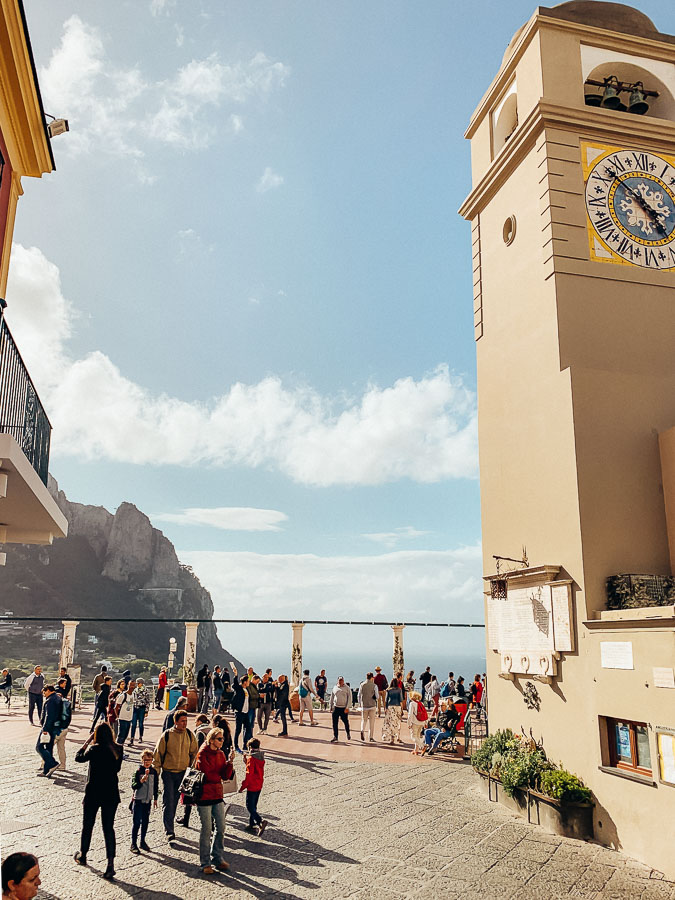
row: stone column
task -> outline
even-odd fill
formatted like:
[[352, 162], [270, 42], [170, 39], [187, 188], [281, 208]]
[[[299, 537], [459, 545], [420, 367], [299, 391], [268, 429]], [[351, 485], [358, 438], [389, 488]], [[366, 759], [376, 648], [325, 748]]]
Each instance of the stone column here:
[[403, 643], [403, 630], [406, 625], [399, 624], [395, 625], [391, 625], [393, 632], [393, 648], [392, 663], [394, 675], [400, 671], [404, 679], [405, 677]]
[[183, 681], [190, 687], [195, 686], [195, 674], [197, 635], [199, 623], [187, 622], [185, 625], [185, 640], [183, 666]]
[[73, 662], [76, 630], [80, 621], [68, 620], [62, 621], [63, 628], [62, 643], [59, 666], [67, 668]]
[[304, 623], [293, 622], [292, 625], [292, 644], [291, 667], [291, 689], [299, 685], [302, 675], [302, 631], [304, 627]]

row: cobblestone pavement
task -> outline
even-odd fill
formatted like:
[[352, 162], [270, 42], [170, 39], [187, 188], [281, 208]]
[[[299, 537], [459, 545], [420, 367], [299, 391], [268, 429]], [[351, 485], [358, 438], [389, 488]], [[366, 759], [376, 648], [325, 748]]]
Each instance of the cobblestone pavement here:
[[[101, 878], [105, 865], [101, 830], [98, 824], [87, 868], [77, 867], [71, 857], [78, 844], [86, 767], [71, 763], [69, 772], [49, 780], [35, 778], [39, 760], [30, 745], [2, 745], [2, 855], [22, 848], [38, 853], [42, 871], [41, 899], [78, 900], [134, 897], [199, 900], [203, 898], [252, 897], [382, 900], [409, 898], [546, 900], [559, 897], [656, 900], [675, 898], [675, 885], [650, 869], [619, 854], [596, 845], [547, 835], [482, 796], [475, 777], [468, 765], [429, 760], [418, 768], [390, 763], [331, 761], [271, 752], [259, 809], [271, 822], [263, 838], [252, 837], [243, 830], [247, 820], [242, 795], [237, 795], [229, 813], [226, 845], [231, 871], [208, 879], [197, 867], [198, 830], [179, 828], [176, 849], [168, 848], [161, 831], [161, 808], [153, 813], [148, 840], [153, 852], [136, 857], [130, 853], [129, 783], [136, 760], [125, 762], [120, 781], [124, 789], [116, 824], [118, 842], [117, 881], [111, 884]], [[241, 756], [236, 762], [241, 779]]]

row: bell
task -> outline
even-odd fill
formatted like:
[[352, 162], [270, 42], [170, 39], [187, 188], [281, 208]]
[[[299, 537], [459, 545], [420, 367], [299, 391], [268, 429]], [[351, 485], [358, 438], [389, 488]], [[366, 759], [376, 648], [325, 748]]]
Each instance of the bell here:
[[617, 110], [622, 105], [618, 90], [619, 85], [616, 76], [611, 76], [610, 78], [606, 79], [601, 106], [605, 108]]
[[600, 106], [602, 99], [602, 95], [596, 92], [592, 92], [588, 91], [590, 92], [585, 93], [585, 105], [596, 107]]
[[632, 88], [628, 108], [628, 112], [639, 115], [644, 115], [649, 110], [649, 106], [645, 99], [645, 95], [643, 91], [643, 85], [640, 81], [631, 86]]

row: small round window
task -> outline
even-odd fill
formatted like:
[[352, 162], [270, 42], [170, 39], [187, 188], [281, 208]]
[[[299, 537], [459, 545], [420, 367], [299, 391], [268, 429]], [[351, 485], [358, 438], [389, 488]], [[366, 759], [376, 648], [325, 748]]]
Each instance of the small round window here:
[[505, 220], [503, 227], [503, 240], [507, 246], [513, 243], [516, 233], [516, 221], [515, 216], [511, 215]]

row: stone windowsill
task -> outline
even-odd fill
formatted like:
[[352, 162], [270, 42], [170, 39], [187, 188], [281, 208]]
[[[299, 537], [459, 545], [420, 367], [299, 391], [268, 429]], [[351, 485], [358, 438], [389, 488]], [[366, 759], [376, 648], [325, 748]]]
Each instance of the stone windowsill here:
[[656, 783], [653, 778], [636, 773], [614, 767], [606, 766], [603, 765], [598, 767], [601, 772], [613, 775], [649, 786], [656, 786]]

